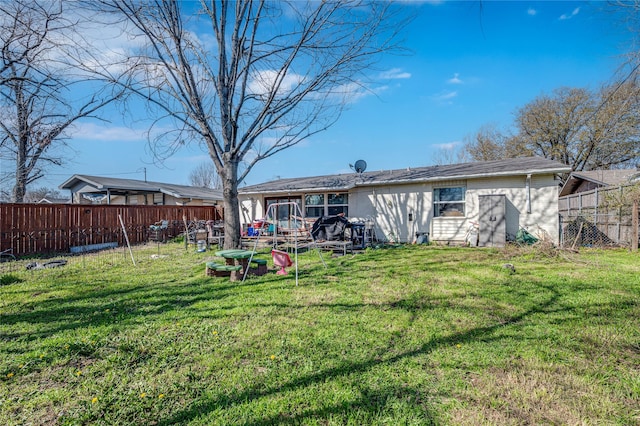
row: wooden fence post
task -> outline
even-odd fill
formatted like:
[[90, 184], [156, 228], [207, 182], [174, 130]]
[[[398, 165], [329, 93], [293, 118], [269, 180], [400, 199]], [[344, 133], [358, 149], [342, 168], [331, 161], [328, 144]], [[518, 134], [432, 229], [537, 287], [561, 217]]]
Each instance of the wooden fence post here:
[[634, 198], [633, 202], [632, 213], [632, 236], [631, 247], [632, 251], [637, 251], [638, 249], [639, 231], [638, 226], [639, 228], [639, 219], [638, 204], [638, 200]]

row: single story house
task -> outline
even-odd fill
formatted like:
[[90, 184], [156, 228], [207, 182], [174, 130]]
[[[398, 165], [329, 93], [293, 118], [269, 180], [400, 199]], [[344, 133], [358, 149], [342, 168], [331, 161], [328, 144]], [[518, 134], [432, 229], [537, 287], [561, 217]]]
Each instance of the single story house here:
[[546, 234], [553, 242], [558, 242], [559, 232], [558, 197], [561, 174], [567, 174], [572, 170], [564, 164], [538, 157], [529, 157], [482, 162], [310, 177], [282, 179], [240, 188], [239, 195], [242, 222], [247, 224], [264, 217], [269, 205], [275, 203], [291, 202], [300, 206], [290, 211], [277, 213], [278, 220], [284, 220], [299, 210], [307, 219], [342, 213], [352, 221], [372, 223], [377, 238], [388, 241], [413, 242], [420, 233], [429, 233], [430, 240], [451, 243], [465, 243], [475, 224], [479, 227], [480, 246], [499, 246], [514, 238], [520, 227]]
[[619, 170], [599, 170], [572, 172], [567, 179], [560, 192], [559, 196], [562, 197], [583, 192], [591, 191], [597, 188], [612, 187], [616, 187], [629, 184], [640, 175], [637, 169], [621, 169]]
[[223, 195], [221, 190], [165, 183], [127, 179], [81, 175], [76, 174], [69, 178], [58, 187], [63, 190], [70, 190], [73, 204], [107, 204], [130, 205], [213, 205], [222, 204]]

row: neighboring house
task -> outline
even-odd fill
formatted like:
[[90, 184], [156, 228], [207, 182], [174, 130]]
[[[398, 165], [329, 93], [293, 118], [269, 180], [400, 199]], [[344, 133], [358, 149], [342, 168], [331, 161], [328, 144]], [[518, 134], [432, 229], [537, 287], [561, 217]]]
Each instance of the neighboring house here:
[[610, 187], [616, 187], [631, 183], [632, 179], [636, 178], [639, 174], [638, 170], [632, 169], [622, 169], [620, 170], [596, 170], [590, 171], [572, 172], [569, 176], [561, 190], [559, 196], [562, 197], [569, 195], [593, 190], [597, 188]]
[[70, 203], [70, 199], [68, 198], [61, 198], [49, 197], [47, 196], [37, 201], [36, 204], [65, 204]]
[[221, 190], [138, 180], [82, 175], [74, 175], [61, 184], [59, 188], [71, 191], [72, 204], [108, 204], [131, 205], [212, 205], [222, 204], [223, 196]]
[[[312, 177], [283, 179], [240, 188], [241, 221], [246, 224], [263, 217], [269, 204], [280, 202], [296, 202], [307, 219], [343, 213], [352, 221], [373, 222], [377, 238], [401, 242], [413, 242], [418, 232], [428, 232], [431, 240], [453, 243], [464, 242], [473, 222], [479, 222], [481, 245], [503, 245], [505, 240], [513, 239], [520, 227], [546, 232], [554, 242], [558, 241], [559, 231], [558, 198], [560, 180], [558, 175], [569, 173], [572, 169], [560, 163], [537, 157], [471, 163]], [[277, 219], [282, 220], [294, 212], [280, 212]]]

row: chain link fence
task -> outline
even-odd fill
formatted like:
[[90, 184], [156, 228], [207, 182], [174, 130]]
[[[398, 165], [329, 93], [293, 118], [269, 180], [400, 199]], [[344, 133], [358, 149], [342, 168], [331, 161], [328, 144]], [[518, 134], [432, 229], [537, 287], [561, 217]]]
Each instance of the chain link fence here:
[[183, 239], [178, 239], [166, 242], [153, 241], [129, 247], [125, 245], [120, 247], [95, 251], [87, 251], [75, 253], [62, 253], [49, 257], [33, 257], [16, 259], [9, 256], [3, 256], [0, 262], [0, 286], [17, 282], [26, 282], [35, 276], [55, 284], [56, 278], [63, 275], [72, 270], [85, 277], [87, 283], [95, 282], [101, 274], [115, 267], [123, 267], [135, 273], [136, 269], [148, 263], [170, 262], [177, 257], [189, 256], [195, 262], [204, 263], [212, 258], [214, 252], [219, 246], [211, 245], [208, 250], [203, 251], [199, 249], [198, 245], [191, 242], [185, 244]]
[[562, 247], [567, 248], [590, 247], [630, 247], [639, 230], [633, 228], [633, 204], [628, 195], [636, 187], [622, 186], [613, 188], [601, 188], [576, 194], [560, 197], [559, 202], [560, 224], [560, 242]]

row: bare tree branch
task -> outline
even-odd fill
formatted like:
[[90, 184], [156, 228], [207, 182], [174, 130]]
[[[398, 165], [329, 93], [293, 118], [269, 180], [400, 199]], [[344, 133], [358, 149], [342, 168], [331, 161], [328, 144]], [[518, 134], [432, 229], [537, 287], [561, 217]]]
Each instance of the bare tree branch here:
[[145, 102], [157, 116], [154, 125], [172, 125], [175, 131], [164, 132], [152, 141], [155, 154], [170, 154], [183, 143], [204, 143], [222, 181], [229, 238], [224, 241], [230, 247], [239, 245], [238, 185], [258, 162], [294, 145], [328, 127], [336, 121], [349, 101], [365, 85], [366, 73], [373, 69], [381, 54], [397, 49], [397, 35], [407, 21], [398, 15], [399, 9], [389, 2], [345, 1], [297, 2], [270, 2], [261, 0], [203, 1], [199, 4], [166, 0], [103, 0], [92, 6], [135, 28], [135, 36], [142, 36], [147, 44], [131, 56], [131, 72], [118, 83]]
[[23, 202], [28, 186], [43, 177], [46, 165], [62, 165], [64, 157], [55, 154], [54, 149], [63, 145], [67, 136], [66, 132], [72, 124], [83, 118], [95, 117], [95, 113], [120, 95], [99, 89], [81, 99], [73, 98], [74, 87], [80, 85], [87, 86], [86, 76], [82, 79], [74, 79], [70, 66], [73, 60], [67, 55], [73, 46], [65, 44], [68, 36], [74, 31], [76, 23], [66, 17], [62, 1], [50, 1], [16, 0], [0, 4], [0, 50], [2, 54], [0, 72], [0, 148], [15, 160], [15, 180], [12, 195], [12, 202]]

